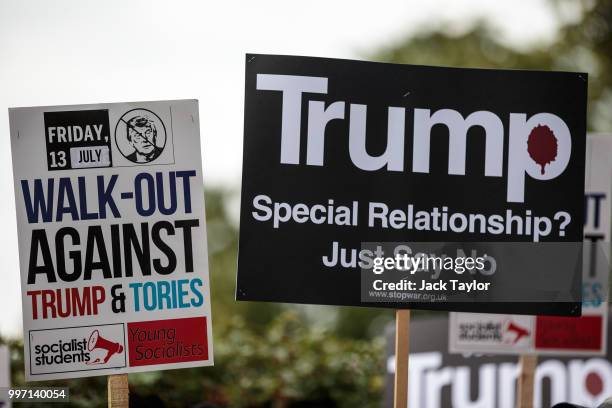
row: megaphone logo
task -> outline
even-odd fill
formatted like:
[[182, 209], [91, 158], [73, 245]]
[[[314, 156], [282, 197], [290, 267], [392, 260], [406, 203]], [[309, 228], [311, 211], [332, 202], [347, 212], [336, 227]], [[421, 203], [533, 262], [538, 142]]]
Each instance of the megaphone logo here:
[[507, 324], [506, 328], [506, 332], [511, 334], [512, 339], [510, 340], [512, 344], [516, 344], [521, 338], [530, 336], [530, 331], [526, 328], [521, 326], [510, 320]]
[[121, 344], [110, 341], [106, 339], [100, 335], [98, 330], [94, 330], [91, 334], [88, 341], [88, 350], [91, 352], [97, 349], [101, 349], [106, 350], [106, 355], [102, 358], [97, 358], [87, 363], [88, 365], [101, 364], [106, 364], [113, 355], [123, 352], [123, 347]]

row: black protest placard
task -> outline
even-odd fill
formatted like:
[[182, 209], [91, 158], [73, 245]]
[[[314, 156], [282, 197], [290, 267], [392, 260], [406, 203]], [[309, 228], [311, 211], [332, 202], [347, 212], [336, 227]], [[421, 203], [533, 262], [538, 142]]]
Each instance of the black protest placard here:
[[[360, 295], [360, 271], [369, 256], [362, 251], [366, 242], [581, 242], [583, 227], [584, 166], [587, 74], [577, 73], [443, 68], [290, 56], [246, 55], [245, 126], [238, 271], [236, 296], [238, 300], [449, 310], [484, 310], [481, 303], [364, 302]], [[536, 303], [496, 302], [487, 306], [488, 312], [560, 314], [579, 314], [578, 302]], [[572, 291], [579, 291], [580, 280], [570, 282]]]

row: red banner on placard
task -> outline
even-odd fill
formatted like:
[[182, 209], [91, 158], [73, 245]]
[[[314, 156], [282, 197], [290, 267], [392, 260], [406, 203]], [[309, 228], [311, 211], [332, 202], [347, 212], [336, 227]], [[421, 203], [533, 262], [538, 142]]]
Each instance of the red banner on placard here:
[[207, 326], [206, 317], [197, 317], [193, 318], [176, 319], [128, 323], [128, 334], [129, 366], [139, 366], [177, 363], [204, 360], [208, 360], [207, 335]]
[[539, 316], [536, 318], [535, 343], [536, 350], [541, 349], [572, 349], [578, 351], [584, 351], [599, 350], [601, 347], [603, 323], [601, 315], [590, 315], [579, 317], [553, 317]]

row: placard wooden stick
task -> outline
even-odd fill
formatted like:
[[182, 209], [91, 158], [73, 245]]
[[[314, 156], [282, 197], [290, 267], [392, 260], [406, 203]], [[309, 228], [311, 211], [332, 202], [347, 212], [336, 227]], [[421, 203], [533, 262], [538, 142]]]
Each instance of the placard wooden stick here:
[[537, 354], [521, 354], [519, 358], [519, 373], [517, 391], [517, 408], [533, 408], [534, 392], [535, 372], [537, 364]]
[[396, 313], [395, 353], [395, 376], [394, 399], [394, 408], [407, 408], [408, 404], [408, 379], [409, 357], [409, 336], [410, 314], [410, 310], [398, 309]]
[[108, 381], [107, 385], [108, 389], [108, 408], [129, 408], [129, 393], [128, 374], [119, 374], [117, 375], [112, 375], [108, 376]]

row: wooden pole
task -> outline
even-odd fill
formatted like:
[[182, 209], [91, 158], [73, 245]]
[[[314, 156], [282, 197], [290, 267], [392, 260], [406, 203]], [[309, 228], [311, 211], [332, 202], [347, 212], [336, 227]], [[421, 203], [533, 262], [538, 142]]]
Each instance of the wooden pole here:
[[394, 397], [394, 408], [408, 408], [408, 378], [409, 356], [409, 336], [410, 314], [410, 310], [403, 310], [397, 309], [396, 314], [395, 352], [395, 374]]
[[517, 408], [533, 408], [534, 400], [535, 371], [537, 364], [537, 354], [521, 354], [519, 358], [519, 373], [517, 391]]
[[117, 375], [112, 375], [108, 376], [107, 386], [108, 398], [108, 408], [129, 408], [129, 395], [128, 374], [119, 374]]

